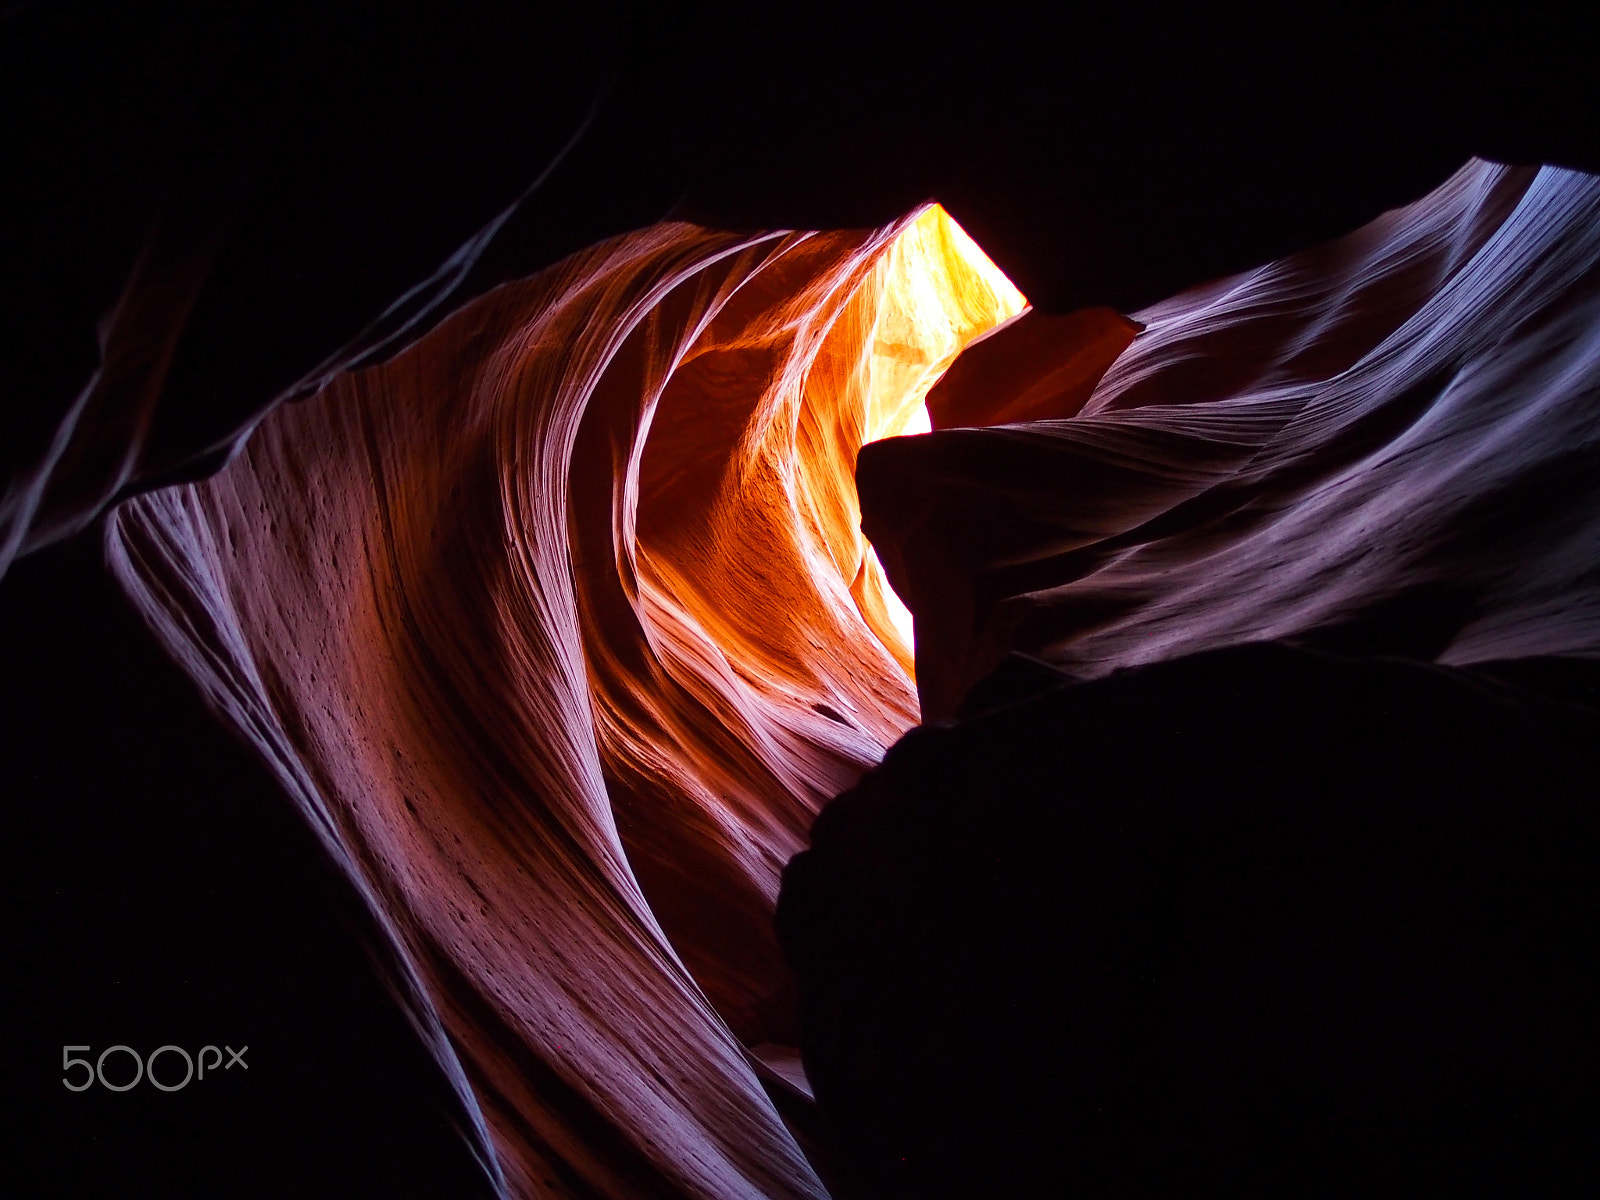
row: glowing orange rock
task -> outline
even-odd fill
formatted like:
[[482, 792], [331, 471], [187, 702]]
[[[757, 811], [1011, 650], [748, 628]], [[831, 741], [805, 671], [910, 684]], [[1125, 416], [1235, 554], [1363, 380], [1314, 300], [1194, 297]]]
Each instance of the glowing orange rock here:
[[271, 413], [229, 467], [205, 482], [152, 493], [122, 507], [108, 529], [110, 560], [130, 595], [222, 714], [255, 744], [389, 932], [404, 966], [390, 982], [482, 1127], [470, 1132], [488, 1169], [512, 1195], [821, 1196], [822, 1186], [764, 1090], [796, 1087], [750, 1049], [795, 1041], [793, 996], [769, 921], [783, 864], [802, 846], [814, 814], [918, 718], [909, 645], [861, 525], [852, 474], [863, 442], [916, 427], [928, 388], [968, 340], [1023, 310], [1025, 301], [939, 207], [879, 231], [737, 235], [668, 223], [608, 241], [467, 307], [402, 355]]
[[[233, 462], [213, 478], [134, 499], [108, 525], [110, 561], [133, 600], [228, 721], [254, 743], [390, 935], [395, 992], [480, 1125], [467, 1131], [488, 1171], [512, 1195], [822, 1196], [824, 1186], [779, 1111], [800, 1093], [792, 984], [770, 928], [781, 868], [804, 844], [813, 816], [922, 716], [943, 717], [1011, 649], [1029, 650], [1081, 677], [1245, 640], [1288, 638], [1451, 662], [1599, 651], [1592, 578], [1594, 297], [1600, 181], [1473, 162], [1433, 194], [1329, 246], [1191, 291], [1137, 314], [1022, 315], [1027, 303], [936, 205], [874, 232], [733, 234], [667, 223], [608, 241], [471, 304], [401, 355], [269, 415]], [[916, 613], [915, 649], [887, 576]], [[937, 385], [958, 351], [996, 329]]]

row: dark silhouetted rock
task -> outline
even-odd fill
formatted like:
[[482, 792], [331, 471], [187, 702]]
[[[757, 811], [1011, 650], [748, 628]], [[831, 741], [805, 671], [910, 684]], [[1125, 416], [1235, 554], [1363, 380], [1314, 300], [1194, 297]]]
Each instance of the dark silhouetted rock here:
[[1595, 923], [1600, 914], [1599, 712], [1457, 671], [1397, 660], [1348, 658], [1260, 643], [1117, 672], [1088, 684], [1042, 681], [1033, 697], [909, 733], [861, 783], [823, 812], [810, 849], [787, 868], [777, 926], [801, 980], [805, 1067], [831, 1126], [881, 1197], [1344, 1195], [1375, 1191], [1557, 1190], [1600, 1169], [1590, 1124], [1600, 1093]]

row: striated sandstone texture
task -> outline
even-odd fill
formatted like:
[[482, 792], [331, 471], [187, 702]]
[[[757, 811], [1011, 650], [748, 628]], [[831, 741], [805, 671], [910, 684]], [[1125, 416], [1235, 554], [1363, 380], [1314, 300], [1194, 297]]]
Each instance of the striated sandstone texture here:
[[804, 1062], [848, 1158], [882, 1197], [1348, 1195], [1395, 1189], [1559, 1192], [1600, 1173], [1584, 1117], [1600, 1102], [1599, 973], [1591, 940], [1599, 911], [1600, 572], [1600, 178], [1471, 162], [1431, 195], [1327, 246], [1190, 291], [1133, 315], [1141, 329], [1086, 397], [1059, 390], [1060, 411], [1009, 420], [1094, 347], [1095, 329], [1042, 353], [1023, 320], [991, 336], [937, 388], [929, 408], [966, 414], [971, 425], [865, 446], [858, 470], [865, 528], [915, 619], [917, 678], [925, 723], [824, 814], [787, 872], [776, 919], [801, 983]]
[[735, 235], [672, 223], [617, 237], [470, 305], [404, 354], [271, 413], [229, 467], [206, 481], [144, 495], [119, 509], [107, 532], [113, 566], [140, 610], [226, 718], [257, 748], [386, 926], [405, 966], [391, 984], [482, 1126], [467, 1133], [511, 1195], [821, 1196], [823, 1187], [773, 1103], [806, 1103], [791, 979], [770, 926], [780, 875], [819, 810], [918, 720], [909, 647], [861, 525], [852, 476], [859, 446], [919, 420], [926, 391], [966, 341], [1021, 312], [1026, 302], [939, 207], [930, 205], [885, 230]]
[[[851, 919], [787, 918], [808, 1001], [803, 1007], [771, 923], [783, 868], [805, 846], [813, 818], [921, 719], [947, 719], [1012, 650], [1034, 654], [1048, 683], [1264, 640], [1451, 665], [1548, 661], [1600, 652], [1595, 574], [1600, 179], [1473, 161], [1434, 193], [1336, 242], [1134, 313], [1038, 314], [936, 205], [878, 231], [736, 234], [666, 223], [609, 240], [470, 304], [390, 362], [348, 374], [266, 417], [231, 464], [210, 479], [144, 495], [118, 508], [106, 531], [113, 570], [164, 644], [264, 759], [387, 931], [395, 994], [476, 1121], [467, 1131], [488, 1178], [510, 1195], [818, 1196], [847, 1191], [795, 1058], [803, 1033], [828, 1118], [857, 1171], [887, 1144], [863, 1133], [860, 1098], [837, 1067], [896, 1044], [894, 994], [819, 977]], [[868, 1033], [840, 1049], [815, 1029], [816, 990], [868, 1006]], [[1017, 913], [1019, 944], [1057, 937], [1067, 907]], [[1046, 723], [1032, 727], [1059, 786], [1067, 741]], [[960, 1126], [934, 1113], [920, 1135], [955, 1147]], [[811, 888], [827, 889], [827, 855], [807, 860]], [[995, 995], [1026, 983], [994, 961]], [[863, 925], [893, 942], [924, 927]], [[1159, 738], [1127, 753], [1163, 755]]]
[[[1474, 160], [1430, 195], [1326, 246], [1183, 293], [1134, 315], [1142, 330], [1070, 417], [881, 442], [862, 454], [859, 477], [867, 533], [917, 622], [917, 676], [925, 719], [951, 715], [967, 689], [1013, 649], [1040, 657], [1080, 678], [1242, 641], [1294, 638], [1331, 648], [1391, 653], [1457, 665], [1538, 655], [1600, 654], [1600, 594], [1592, 566], [1600, 527], [1600, 276], [1600, 179], [1568, 170], [1507, 167]], [[1010, 394], [1033, 386], [997, 371], [950, 378], [1004, 418]], [[957, 411], [976, 403], [954, 393], [941, 399]], [[1069, 341], [1057, 351], [1063, 365], [1082, 349]]]

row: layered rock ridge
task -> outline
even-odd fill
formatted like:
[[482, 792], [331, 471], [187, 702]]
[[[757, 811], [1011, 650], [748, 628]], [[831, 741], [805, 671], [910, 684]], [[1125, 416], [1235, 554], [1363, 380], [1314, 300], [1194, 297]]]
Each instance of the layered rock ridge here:
[[[1600, 1160], [1578, 1114], [1600, 1103], [1599, 1002], [1596, 749], [1600, 734], [1600, 178], [1472, 161], [1433, 193], [1331, 244], [1187, 292], [1133, 315], [1138, 331], [1119, 333], [1114, 314], [1079, 315], [1080, 340], [1040, 345], [1022, 320], [982, 341], [929, 400], [951, 427], [865, 446], [857, 470], [866, 530], [913, 615], [923, 724], [823, 815], [786, 874], [777, 921], [801, 982], [805, 1060], [818, 1101], [876, 1196], [1347, 1195], [1381, 1189], [1559, 1191], [1600, 1176]], [[1073, 389], [1073, 364], [1119, 336], [1127, 346], [1092, 387]]]
[[[1600, 288], [1600, 180], [1568, 169], [1511, 167], [1474, 160], [1431, 194], [1325, 246], [1178, 295], [1132, 316], [1143, 328], [1076, 407], [1050, 418], [880, 442], [863, 452], [858, 475], [867, 532], [917, 622], [917, 675], [925, 719], [951, 716], [968, 688], [1014, 650], [1037, 656], [1080, 678], [1229, 644], [1283, 638], [1459, 665], [1531, 656], [1600, 653], [1600, 594], [1592, 571], [1600, 498], [1597, 468]], [[999, 414], [1049, 372], [1052, 358], [1032, 349], [1032, 369], [953, 372], [940, 387], [944, 406]], [[1064, 368], [1084, 347], [1065, 339], [1052, 360]], [[1003, 345], [1004, 330], [978, 349]]]
[[[1048, 943], [1069, 958], [1073, 905], [1042, 883], [1034, 908], [1005, 901], [1069, 824], [1087, 863], [1117, 818], [1115, 776], [1102, 762], [1104, 814], [1073, 818], [1069, 731], [1116, 681], [1125, 754], [1181, 766], [1166, 728], [1241, 663], [1240, 712], [1332, 713], [1314, 761], [1337, 762], [1354, 737], [1403, 744], [1405, 729], [1359, 717], [1361, 703], [1419, 704], [1424, 728], [1526, 730], [1544, 718], [1522, 684], [1583, 690], [1599, 650], [1599, 180], [1573, 172], [1472, 162], [1430, 195], [1338, 241], [1133, 313], [1037, 314], [937, 205], [868, 231], [727, 233], [671, 222], [612, 239], [474, 301], [399, 355], [270, 413], [222, 472], [126, 502], [106, 525], [112, 570], [162, 642], [265, 761], [387, 933], [391, 988], [459, 1094], [486, 1177], [506, 1195], [770, 1197], [847, 1194], [809, 1120], [810, 1085], [795, 1056], [803, 1039], [820, 1103], [859, 1175], [893, 1193], [895, 1130], [873, 1125], [892, 1100], [926, 1149], [916, 1186], [1057, 1186], [1059, 1162], [1012, 1161], [969, 1120], [991, 1026], [1004, 1012], [960, 1009], [960, 955], [942, 959], [938, 914], [1015, 912], [1016, 929], [995, 941], [972, 918], [991, 1000], [1034, 985], [1006, 948]], [[1368, 821], [1358, 797], [1463, 775], [1433, 740], [1418, 755], [1360, 760], [1315, 795]], [[950, 891], [948, 865], [979, 844], [995, 786], [1021, 806], [1005, 832], [1035, 853]], [[1552, 735], [1549, 830], [1587, 846], [1566, 789], [1586, 771], [1581, 733]], [[1236, 746], [1255, 798], [1296, 794], [1269, 724]], [[1337, 896], [1373, 861], [1398, 879], [1414, 860], [1353, 837], [1329, 871]], [[916, 944], [934, 956], [894, 979], [875, 950], [864, 976], [848, 947]], [[1528, 764], [1515, 734], [1483, 750], [1482, 780], [1516, 779]], [[960, 1068], [866, 1080], [840, 1064], [893, 1064], [902, 1051]], [[1145, 863], [1142, 829], [1163, 846], [1174, 810], [1162, 808], [1104, 860]], [[832, 808], [815, 852], [798, 859], [817, 813], [867, 774], [853, 802]], [[1154, 1138], [1190, 1136], [1196, 1106], [1167, 1112]], [[1117, 1145], [1144, 1145], [1139, 1104], [1129, 1102]], [[771, 923], [791, 860], [782, 911], [799, 990]], [[1454, 819], [1425, 793], [1409, 830]], [[1474, 854], [1505, 812], [1490, 807], [1466, 842]], [[868, 773], [919, 720], [936, 725], [902, 742], [894, 768]], [[917, 843], [919, 787], [941, 822]], [[1467, 669], [1521, 680], [1484, 693]], [[1082, 1168], [1115, 1185], [1115, 1154]], [[905, 867], [916, 886], [881, 906]], [[1110, 1019], [1142, 1029], [1107, 991]], [[1290, 812], [1290, 839], [1321, 827]], [[915, 999], [927, 1024], [898, 1028]], [[1201, 743], [1227, 732], [1219, 706]]]
[[508, 1196], [822, 1196], [824, 1187], [773, 1103], [806, 1104], [792, 982], [770, 926], [780, 875], [819, 810], [918, 720], [909, 643], [861, 525], [852, 474], [860, 445], [922, 421], [925, 392], [968, 340], [1020, 314], [1027, 303], [941, 208], [929, 205], [887, 228], [857, 232], [733, 234], [668, 223], [618, 237], [472, 303], [389, 363], [339, 377], [310, 399], [272, 411], [227, 468], [205, 481], [156, 491], [121, 506], [107, 527], [110, 562], [130, 597], [224, 718], [256, 747], [393, 939], [395, 992], [479, 1124], [465, 1133]]

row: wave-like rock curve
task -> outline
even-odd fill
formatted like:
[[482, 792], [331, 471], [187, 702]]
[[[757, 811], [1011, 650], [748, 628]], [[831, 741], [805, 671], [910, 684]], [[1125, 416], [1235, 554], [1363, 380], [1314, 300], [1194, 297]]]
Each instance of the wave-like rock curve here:
[[[1600, 180], [1574, 171], [1509, 167], [1474, 160], [1433, 193], [1332, 244], [1190, 291], [1134, 315], [1145, 327], [1069, 418], [882, 441], [862, 454], [859, 478], [867, 531], [917, 622], [917, 679], [927, 719], [951, 715], [968, 689], [1013, 650], [1038, 656], [1080, 678], [1245, 641], [1291, 638], [1330, 649], [1393, 653], [1457, 666], [1526, 656], [1600, 654], [1600, 593], [1593, 571], [1600, 505], [1600, 341]], [[1001, 414], [1021, 384], [989, 371], [944, 384], [986, 393], [983, 402]], [[1082, 344], [1063, 339], [1053, 362], [1070, 364]]]
[[[669, 223], [613, 239], [472, 303], [398, 357], [273, 412], [219, 475], [127, 502], [107, 526], [112, 568], [166, 646], [263, 757], [389, 934], [392, 986], [460, 1095], [485, 1172], [509, 1195], [822, 1196], [825, 1184], [781, 1113], [804, 1098], [794, 984], [771, 928], [780, 877], [818, 812], [921, 718], [945, 718], [1010, 650], [1030, 651], [1078, 678], [1263, 638], [1456, 664], [1600, 651], [1593, 563], [1600, 179], [1473, 162], [1433, 194], [1337, 242], [1133, 314], [1022, 315], [1026, 303], [937, 206], [872, 232], [734, 234]], [[884, 575], [916, 616], [914, 650]], [[917, 426], [926, 394], [933, 434], [894, 437]], [[961, 348], [988, 333], [931, 393]]]
[[210, 480], [153, 493], [124, 505], [107, 528], [112, 565], [134, 601], [221, 713], [255, 745], [393, 938], [394, 988], [480, 1126], [468, 1132], [490, 1174], [512, 1195], [821, 1196], [823, 1187], [765, 1091], [804, 1091], [780, 1048], [798, 1043], [792, 983], [771, 928], [779, 878], [819, 810], [918, 720], [909, 649], [861, 525], [852, 474], [860, 445], [917, 421], [926, 391], [968, 340], [1021, 312], [1026, 302], [940, 208], [931, 205], [885, 230], [737, 235], [668, 223], [614, 239], [471, 304], [401, 356], [270, 414], [232, 464]]

